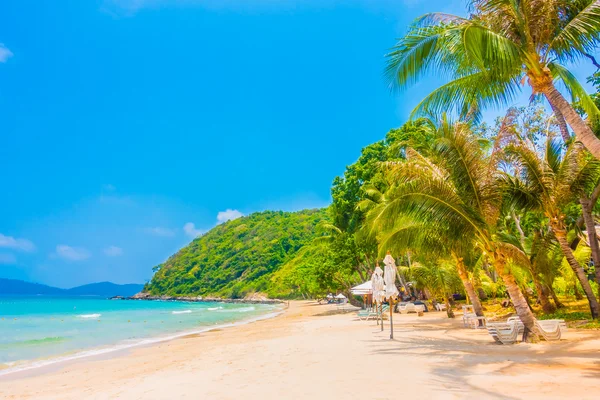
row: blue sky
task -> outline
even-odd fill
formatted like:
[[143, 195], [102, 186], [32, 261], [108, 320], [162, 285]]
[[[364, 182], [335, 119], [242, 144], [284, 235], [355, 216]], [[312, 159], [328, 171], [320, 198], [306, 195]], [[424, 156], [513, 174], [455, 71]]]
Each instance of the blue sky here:
[[[0, 168], [2, 172], [0, 204], [0, 277], [26, 279], [64, 287], [105, 280], [124, 283], [149, 280], [152, 268], [200, 233], [227, 219], [266, 209], [295, 210], [328, 205], [331, 180], [358, 157], [360, 148], [382, 138], [390, 128], [401, 125], [414, 105], [438, 82], [433, 76], [400, 95], [390, 95], [383, 79], [384, 55], [412, 19], [427, 11], [464, 12], [463, 1], [275, 0], [113, 0], [44, 2], [25, 0], [0, 3]], [[575, 68], [582, 79], [593, 70], [586, 65]]]

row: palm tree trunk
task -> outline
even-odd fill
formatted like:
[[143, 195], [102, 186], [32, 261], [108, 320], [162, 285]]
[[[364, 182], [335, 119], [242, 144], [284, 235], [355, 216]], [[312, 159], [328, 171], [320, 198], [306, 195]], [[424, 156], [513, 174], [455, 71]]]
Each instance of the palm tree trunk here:
[[550, 105], [556, 117], [560, 132], [564, 142], [566, 144], [570, 141], [571, 137], [569, 132], [568, 129], [567, 124], [561, 111], [551, 103], [550, 104]]
[[[593, 209], [592, 200], [588, 198], [581, 198], [580, 202], [582, 206], [582, 212], [585, 224], [589, 242], [590, 247], [594, 264], [596, 276], [596, 280], [600, 285], [600, 248], [596, 231], [595, 227], [595, 223], [592, 212]], [[599, 295], [600, 297], [600, 290]]]
[[550, 285], [548, 288], [551, 296], [553, 300], [556, 307], [557, 308], [564, 308], [564, 304], [559, 300], [557, 295], [553, 288]]
[[552, 108], [559, 111], [572, 129], [578, 141], [582, 143], [594, 157], [600, 159], [600, 139], [598, 139], [592, 130], [571, 105], [556, 88], [552, 82], [550, 82], [542, 88], [542, 92], [550, 103]]
[[572, 283], [573, 283], [573, 288], [574, 296], [576, 300], [582, 300], [583, 298], [583, 297], [579, 291], [577, 283], [579, 278], [575, 277]]
[[446, 293], [445, 298], [445, 302], [446, 310], [448, 318], [455, 318], [455, 315], [451, 305], [449, 299], [451, 296], [448, 296]]
[[592, 317], [592, 318], [597, 320], [600, 315], [600, 306], [594, 294], [591, 286], [583, 269], [577, 261], [569, 244], [566, 238], [566, 232], [562, 229], [553, 227], [553, 230], [563, 253], [569, 265], [575, 274], [581, 285], [588, 300]]
[[543, 311], [546, 314], [551, 314], [556, 311], [554, 305], [550, 301], [548, 297], [547, 292], [543, 285], [540, 281], [539, 278], [535, 272], [532, 272], [532, 278], [538, 294], [538, 298]]
[[498, 256], [494, 261], [494, 267], [499, 276], [502, 278], [518, 316], [523, 323], [525, 328], [523, 334], [523, 341], [537, 341], [537, 330], [535, 326], [535, 322], [536, 320], [523, 294], [517, 284], [513, 275], [505, 270], [506, 265], [503, 259]]
[[458, 258], [456, 262], [458, 273], [467, 294], [470, 299], [473, 306], [474, 311], [477, 316], [484, 316], [483, 312], [483, 308], [478, 295], [473, 285], [469, 279], [466, 267], [462, 259]]

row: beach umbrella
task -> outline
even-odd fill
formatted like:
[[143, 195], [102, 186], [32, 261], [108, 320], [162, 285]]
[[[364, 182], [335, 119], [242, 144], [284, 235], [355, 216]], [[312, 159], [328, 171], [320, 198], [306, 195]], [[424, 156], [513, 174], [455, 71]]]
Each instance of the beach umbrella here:
[[390, 307], [390, 339], [393, 339], [393, 310], [394, 306], [393, 301], [398, 296], [399, 292], [395, 284], [396, 276], [396, 270], [397, 272], [395, 261], [389, 251], [383, 261], [385, 265], [384, 275], [383, 278], [385, 285], [385, 292], [384, 297], [389, 301]]
[[[377, 308], [378, 307], [381, 307], [381, 303], [383, 302], [384, 291], [385, 287], [382, 275], [383, 275], [383, 270], [378, 266], [377, 266], [371, 278], [372, 296]], [[383, 331], [383, 318], [381, 324], [381, 328]], [[377, 320], [379, 324], [379, 317]]]

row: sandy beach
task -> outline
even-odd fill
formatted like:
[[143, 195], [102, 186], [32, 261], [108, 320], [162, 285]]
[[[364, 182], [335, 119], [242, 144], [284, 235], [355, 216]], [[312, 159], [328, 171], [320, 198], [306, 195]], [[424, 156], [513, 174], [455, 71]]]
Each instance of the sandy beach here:
[[409, 395], [424, 399], [597, 399], [600, 388], [600, 332], [571, 330], [560, 343], [522, 344], [507, 346], [496, 345], [486, 331], [462, 329], [460, 319], [448, 320], [443, 313], [427, 313], [423, 316], [394, 314], [395, 340], [390, 340], [387, 320], [382, 333], [374, 321], [358, 321], [353, 314], [330, 314], [336, 307], [307, 302], [291, 302], [288, 310], [276, 318], [179, 339], [112, 355], [101, 359], [85, 359], [36, 370], [6, 375], [0, 378], [0, 399], [306, 399], [344, 398], [349, 399], [398, 399]]

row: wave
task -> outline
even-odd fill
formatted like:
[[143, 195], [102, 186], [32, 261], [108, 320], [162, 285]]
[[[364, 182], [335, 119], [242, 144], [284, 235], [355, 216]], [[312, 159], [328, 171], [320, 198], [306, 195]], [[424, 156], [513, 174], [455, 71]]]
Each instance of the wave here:
[[183, 337], [212, 331], [232, 327], [243, 325], [267, 319], [273, 318], [283, 313], [283, 307], [273, 312], [231, 323], [221, 324], [190, 331], [181, 332], [168, 336], [149, 338], [142, 339], [134, 342], [120, 343], [110, 347], [87, 350], [66, 356], [62, 356], [30, 362], [30, 360], [24, 364], [18, 363], [3, 363], [9, 368], [0, 368], [0, 376], [6, 375], [21, 371], [29, 370], [69, 361], [110, 353], [121, 350], [168, 341]]
[[241, 313], [253, 311], [256, 309], [254, 306], [248, 306], [250, 307], [245, 307], [229, 309], [225, 309], [220, 312], [236, 312]]
[[98, 313], [94, 313], [96, 314], [85, 314], [79, 315], [76, 317], [86, 319], [94, 318], [98, 318], [102, 315]]
[[180, 311], [172, 311], [172, 314], [183, 314], [192, 313], [192, 310], [184, 310]]
[[211, 307], [206, 309], [209, 311], [214, 311], [223, 309], [223, 307]]

